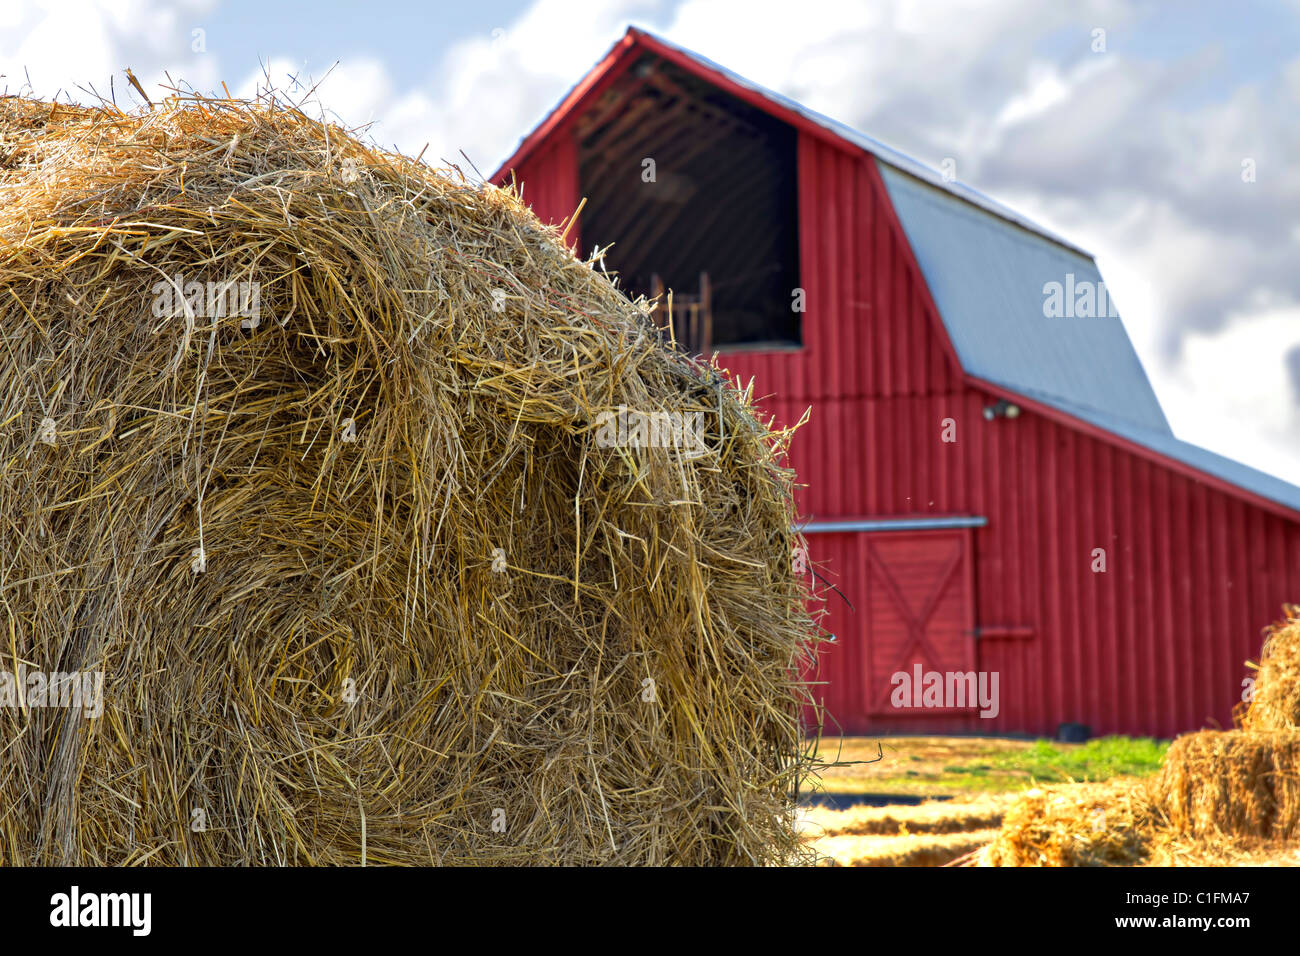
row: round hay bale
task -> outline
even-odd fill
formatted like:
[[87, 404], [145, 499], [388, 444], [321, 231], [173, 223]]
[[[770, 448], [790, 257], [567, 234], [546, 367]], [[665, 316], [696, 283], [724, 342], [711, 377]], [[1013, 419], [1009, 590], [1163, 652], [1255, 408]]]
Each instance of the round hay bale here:
[[1287, 605], [1284, 609], [1284, 618], [1264, 630], [1265, 639], [1251, 700], [1241, 717], [1242, 728], [1255, 731], [1288, 730], [1300, 730], [1300, 605]]
[[1207, 840], [1223, 836], [1258, 839], [1289, 839], [1300, 835], [1300, 733], [1285, 731], [1203, 731], [1179, 737], [1171, 744], [1155, 786], [1156, 800], [1172, 828], [1179, 833]]
[[[799, 677], [814, 639], [805, 583], [792, 572], [792, 474], [782, 466], [786, 436], [757, 421], [746, 392], [663, 345], [643, 313], [591, 264], [577, 260], [514, 196], [379, 150], [274, 102], [177, 100], [136, 115], [0, 100], [0, 309], [6, 345], [0, 357], [0, 745], [0, 861], [33, 864], [784, 863], [801, 857], [792, 797], [809, 764], [799, 721], [810, 695]], [[36, 672], [86, 675], [87, 696], [53, 704], [34, 684]], [[103, 678], [96, 716], [91, 675]]]

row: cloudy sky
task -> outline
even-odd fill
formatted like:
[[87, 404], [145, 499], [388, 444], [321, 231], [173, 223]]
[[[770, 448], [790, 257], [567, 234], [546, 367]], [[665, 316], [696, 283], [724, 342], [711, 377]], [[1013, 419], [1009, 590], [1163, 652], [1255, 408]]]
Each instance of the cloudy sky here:
[[486, 174], [632, 23], [650, 29], [937, 167], [950, 159], [957, 177], [1093, 251], [1177, 435], [1300, 485], [1300, 0], [1044, 2], [1040, 0], [582, 0], [479, 0], [459, 2], [212, 0], [0, 0], [0, 86], [84, 100], [90, 88], [132, 103], [120, 70], [129, 66], [154, 95], [169, 76], [202, 91], [253, 92], [268, 74], [276, 86], [319, 82], [318, 101], [349, 127], [372, 122], [369, 136], [383, 145], [462, 163], [461, 150]]

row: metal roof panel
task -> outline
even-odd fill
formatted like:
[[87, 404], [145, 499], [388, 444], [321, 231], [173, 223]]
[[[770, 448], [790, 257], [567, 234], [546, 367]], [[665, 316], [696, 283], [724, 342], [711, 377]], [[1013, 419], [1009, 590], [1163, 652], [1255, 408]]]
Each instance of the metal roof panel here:
[[1083, 317], [1048, 317], [1045, 313], [1045, 285], [1059, 282], [1063, 293], [1089, 282], [1098, 301], [1104, 284], [1093, 259], [991, 215], [951, 195], [881, 163], [880, 167], [890, 198], [964, 370], [1091, 421], [1092, 414], [1129, 422], [1150, 432], [1173, 434], [1118, 314]]

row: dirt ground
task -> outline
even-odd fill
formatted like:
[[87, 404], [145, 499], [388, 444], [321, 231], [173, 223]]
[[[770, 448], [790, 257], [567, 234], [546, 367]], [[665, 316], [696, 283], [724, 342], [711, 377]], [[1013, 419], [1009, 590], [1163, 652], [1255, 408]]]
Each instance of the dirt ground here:
[[845, 737], [823, 740], [821, 750], [823, 760], [847, 765], [829, 767], [822, 772], [820, 786], [813, 789], [842, 794], [886, 793], [915, 796], [953, 795], [1023, 789], [1034, 783], [1028, 775], [1018, 771], [998, 769], [987, 764], [989, 758], [1026, 750], [1033, 745], [1033, 741], [983, 737]]
[[[823, 857], [823, 865], [858, 866], [941, 866], [980, 849], [994, 838], [1004, 810], [1031, 781], [1024, 773], [997, 770], [987, 764], [989, 758], [1026, 749], [1033, 742], [982, 737], [901, 737], [873, 738], [844, 737], [822, 741], [822, 760], [839, 764], [822, 770], [821, 779], [807, 795], [813, 802], [800, 813], [805, 837]], [[953, 798], [905, 805], [855, 805], [839, 809], [819, 803], [844, 804], [867, 795], [880, 799]]]
[[925, 802], [914, 806], [857, 806], [842, 810], [810, 805], [801, 812], [801, 824], [805, 837], [825, 859], [825, 865], [858, 866], [941, 866], [980, 848], [994, 839], [1006, 807], [1017, 797], [1013, 794], [981, 795], [966, 801]]

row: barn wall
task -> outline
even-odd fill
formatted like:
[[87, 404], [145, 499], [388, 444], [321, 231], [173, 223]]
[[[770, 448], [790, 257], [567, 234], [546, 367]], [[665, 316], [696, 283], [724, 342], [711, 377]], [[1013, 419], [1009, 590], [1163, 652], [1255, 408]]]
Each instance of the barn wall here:
[[[1137, 733], [1165, 736], [1216, 724], [1229, 727], [1249, 658], [1258, 660], [1261, 627], [1280, 616], [1282, 603], [1300, 600], [1300, 525], [1099, 439], [1025, 410], [1016, 420], [985, 421], [980, 412], [994, 397], [970, 387], [948, 407], [957, 424], [957, 443], [943, 443], [938, 428], [917, 426], [911, 454], [895, 453], [876, 480], [970, 513], [987, 516], [988, 526], [974, 530], [975, 622], [987, 635], [977, 640], [979, 668], [1000, 673], [1000, 714], [995, 718], [899, 716], [889, 720], [867, 714], [866, 701], [875, 690], [862, 686], [870, 589], [863, 556], [865, 534], [809, 534], [810, 557], [823, 576], [840, 588], [850, 603], [827, 591], [827, 629], [839, 639], [823, 652], [819, 676], [827, 708], [851, 732], [1054, 733], [1060, 721], [1084, 722], [1096, 733]], [[812, 447], [816, 434], [794, 439], [794, 457], [802, 480], [819, 480]], [[894, 400], [902, 413], [894, 428], [906, 431], [911, 402]], [[1106, 572], [1092, 571], [1096, 548], [1105, 549]], [[868, 438], [862, 444], [878, 462], [886, 452]], [[934, 418], [933, 409], [919, 413], [922, 420]]]
[[[1028, 625], [1033, 631], [1029, 639], [985, 639], [980, 642], [981, 668], [1002, 670], [1003, 714], [987, 724], [1004, 731], [1052, 732], [1060, 719], [1087, 723], [1097, 733], [1136, 732], [1166, 736], [1216, 723], [1229, 726], [1233, 707], [1241, 698], [1246, 658], [1258, 659], [1261, 627], [1280, 616], [1282, 603], [1300, 598], [1300, 525], [1080, 431], [1028, 413], [1015, 420], [978, 421], [980, 465], [969, 473], [972, 483], [979, 481], [989, 526], [976, 532], [978, 615], [981, 626]], [[1092, 571], [1095, 548], [1105, 548], [1106, 573]], [[968, 419], [989, 399], [972, 389]]]
[[[538, 150], [530, 154], [526, 160], [514, 169], [515, 180], [522, 186], [524, 201], [543, 222], [559, 225], [574, 213], [580, 203], [576, 144], [567, 129], [560, 129]], [[571, 248], [580, 248], [580, 220], [568, 232], [567, 241]]]

